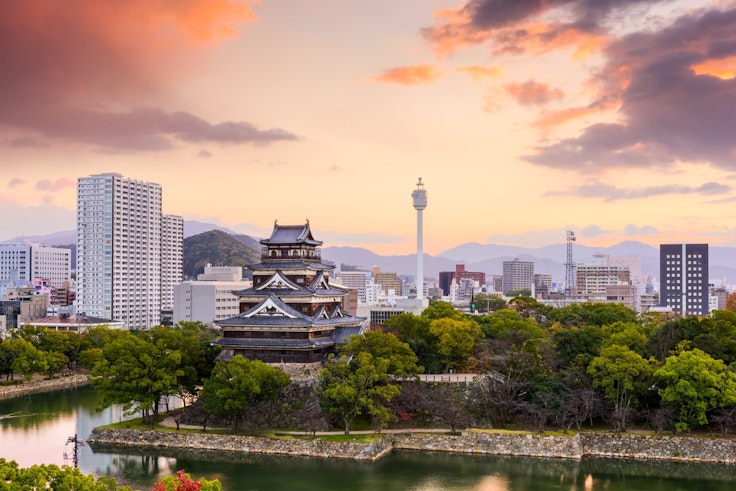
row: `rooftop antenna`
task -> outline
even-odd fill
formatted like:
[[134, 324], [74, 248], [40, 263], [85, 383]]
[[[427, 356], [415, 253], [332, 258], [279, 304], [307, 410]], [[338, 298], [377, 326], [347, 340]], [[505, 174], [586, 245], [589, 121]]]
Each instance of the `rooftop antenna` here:
[[572, 243], [577, 240], [573, 231], [568, 229], [566, 232], [567, 244], [567, 257], [565, 265], [566, 272], [565, 281], [565, 293], [564, 295], [565, 299], [571, 299], [575, 297], [575, 269], [573, 261], [572, 247]]

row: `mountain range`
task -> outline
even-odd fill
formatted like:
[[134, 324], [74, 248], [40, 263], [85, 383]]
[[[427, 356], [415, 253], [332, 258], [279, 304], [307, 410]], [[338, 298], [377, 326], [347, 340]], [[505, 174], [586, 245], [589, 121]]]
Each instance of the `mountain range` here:
[[[440, 271], [454, 271], [457, 264], [464, 264], [467, 271], [481, 271], [489, 275], [501, 275], [503, 262], [517, 258], [535, 262], [535, 272], [552, 275], [554, 282], [564, 278], [564, 264], [566, 260], [566, 244], [557, 244], [536, 248], [491, 244], [465, 243], [444, 251], [436, 256], [424, 254], [424, 273], [426, 277], [438, 278]], [[201, 271], [204, 264], [245, 265], [256, 261], [260, 253], [259, 239], [237, 234], [231, 230], [210, 223], [184, 220], [184, 254], [185, 274], [192, 276]], [[364, 248], [327, 246], [322, 248], [322, 257], [328, 261], [365, 270], [375, 267], [411, 276], [416, 273], [416, 258], [415, 254], [401, 255], [378, 255]], [[625, 241], [609, 247], [591, 247], [575, 243], [573, 247], [573, 262], [589, 258], [596, 254], [608, 254], [614, 256], [641, 256], [641, 275], [659, 277], [659, 249], [638, 241]], [[712, 282], [717, 279], [727, 283], [736, 281], [736, 248], [711, 246], [709, 250], [709, 274]], [[53, 246], [58, 245], [68, 247], [76, 242], [76, 231], [71, 230], [40, 236], [26, 236], [21, 239]], [[17, 238], [5, 242], [16, 241], [21, 238]]]

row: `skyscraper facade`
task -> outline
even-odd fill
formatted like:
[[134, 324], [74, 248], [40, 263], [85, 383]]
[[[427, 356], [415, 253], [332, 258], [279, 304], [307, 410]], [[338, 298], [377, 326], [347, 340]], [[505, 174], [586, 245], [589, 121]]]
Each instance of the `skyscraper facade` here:
[[173, 311], [174, 307], [174, 291], [176, 286], [183, 281], [183, 218], [179, 216], [162, 214], [161, 263], [161, 284], [162, 310], [167, 311]]
[[0, 244], [0, 284], [32, 285], [35, 278], [42, 278], [48, 280], [52, 286], [60, 286], [71, 279], [71, 249], [65, 248], [50, 247], [34, 243], [20, 242], [18, 243], [6, 243]]
[[511, 291], [525, 289], [532, 289], [534, 284], [534, 263], [530, 261], [523, 261], [517, 258], [511, 261], [503, 261], [503, 295]]
[[[178, 225], [180, 217], [166, 218], [161, 214], [162, 190], [159, 184], [130, 179], [114, 173], [104, 173], [78, 179], [77, 236], [77, 311], [91, 316], [122, 321], [127, 329], [143, 329], [159, 325], [165, 298], [169, 298], [173, 309], [173, 284], [181, 280], [181, 262], [175, 258], [181, 257], [183, 228]], [[163, 252], [167, 250], [165, 262]]]
[[660, 276], [661, 280], [660, 305], [671, 307], [673, 311], [686, 315], [706, 315], [709, 311], [709, 303], [708, 244], [660, 244]]

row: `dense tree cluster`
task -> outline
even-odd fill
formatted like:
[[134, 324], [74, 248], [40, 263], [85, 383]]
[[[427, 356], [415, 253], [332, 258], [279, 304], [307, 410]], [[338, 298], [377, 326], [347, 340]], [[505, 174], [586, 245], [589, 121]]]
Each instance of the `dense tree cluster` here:
[[[512, 299], [505, 308], [475, 316], [464, 315], [441, 303], [433, 305], [420, 316], [402, 314], [384, 323], [383, 330], [394, 334], [411, 347], [418, 357], [418, 363], [431, 371], [464, 371], [478, 374], [478, 379], [453, 397], [446, 395], [441, 409], [425, 394], [440, 390], [430, 384], [403, 385], [401, 394], [390, 403], [402, 424], [429, 424], [442, 420], [440, 412], [459, 405], [465, 411], [459, 420], [478, 425], [497, 427], [513, 425], [541, 430], [550, 427], [566, 430], [598, 422], [623, 432], [633, 424], [646, 424], [657, 430], [673, 429], [687, 431], [712, 423], [724, 431], [736, 426], [736, 345], [736, 312], [719, 311], [706, 318], [679, 318], [656, 314], [641, 315], [619, 304], [574, 304], [560, 308], [547, 307], [528, 297], [519, 296]], [[476, 324], [481, 332], [460, 329], [459, 322]], [[456, 356], [448, 358], [454, 346]]]
[[[467, 426], [573, 429], [598, 423], [622, 432], [636, 424], [659, 430], [688, 431], [705, 426], [725, 432], [736, 429], [736, 312], [725, 310], [704, 318], [683, 318], [654, 314], [641, 315], [619, 304], [575, 304], [559, 308], [546, 307], [530, 297], [518, 296], [494, 311], [468, 316], [442, 301], [433, 304], [420, 315], [402, 314], [342, 346], [310, 384], [292, 382], [280, 369], [236, 355], [230, 363], [214, 363], [217, 350], [211, 346], [212, 334], [195, 324], [135, 333], [96, 329], [77, 339], [44, 330], [22, 330], [0, 345], [0, 368], [6, 373], [48, 371], [53, 359], [88, 366], [103, 404], [120, 403], [130, 412], [140, 411], [154, 424], [159, 403], [167, 396], [178, 395], [187, 400], [200, 399], [184, 416], [190, 423], [228, 425], [235, 431], [259, 432], [265, 428], [296, 428], [308, 432], [340, 426], [347, 434], [358, 420], [379, 430], [391, 424], [406, 426], [444, 425], [452, 430]], [[470, 383], [418, 382], [420, 373], [448, 374], [469, 373], [477, 375]]]
[[23, 375], [26, 379], [30, 379], [36, 374], [51, 377], [73, 367], [78, 362], [82, 345], [82, 338], [74, 332], [58, 331], [45, 328], [27, 327], [23, 329], [13, 329], [9, 338], [0, 342], [0, 376], [5, 375], [5, 381], [13, 380], [16, 373]]

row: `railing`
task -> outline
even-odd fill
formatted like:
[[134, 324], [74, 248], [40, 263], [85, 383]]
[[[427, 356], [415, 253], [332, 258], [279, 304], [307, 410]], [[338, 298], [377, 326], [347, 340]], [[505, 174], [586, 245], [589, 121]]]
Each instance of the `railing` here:
[[321, 261], [321, 251], [316, 249], [270, 249], [264, 245], [261, 252], [261, 260], [277, 260], [281, 261], [286, 260], [292, 260], [296, 261], [300, 260], [315, 261]]

